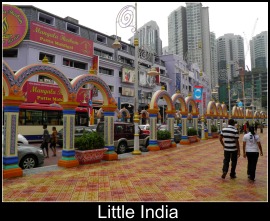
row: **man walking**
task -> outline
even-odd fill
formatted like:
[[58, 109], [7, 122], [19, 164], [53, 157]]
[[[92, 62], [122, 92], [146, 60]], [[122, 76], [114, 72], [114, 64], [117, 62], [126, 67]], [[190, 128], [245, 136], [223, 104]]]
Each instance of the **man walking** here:
[[237, 129], [234, 126], [234, 121], [233, 119], [229, 119], [228, 126], [222, 129], [222, 130], [219, 137], [220, 142], [222, 145], [224, 149], [223, 171], [222, 177], [224, 180], [226, 176], [229, 169], [229, 165], [231, 159], [232, 162], [231, 165], [231, 169], [230, 176], [232, 179], [236, 178], [236, 174], [235, 169], [236, 171], [237, 160], [240, 155], [239, 136]]

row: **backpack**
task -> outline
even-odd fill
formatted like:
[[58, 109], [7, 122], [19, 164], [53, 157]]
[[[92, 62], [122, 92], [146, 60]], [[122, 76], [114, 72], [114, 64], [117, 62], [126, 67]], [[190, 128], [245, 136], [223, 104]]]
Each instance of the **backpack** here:
[[49, 143], [50, 141], [50, 135], [47, 129], [45, 129], [44, 132], [44, 138], [45, 142]]

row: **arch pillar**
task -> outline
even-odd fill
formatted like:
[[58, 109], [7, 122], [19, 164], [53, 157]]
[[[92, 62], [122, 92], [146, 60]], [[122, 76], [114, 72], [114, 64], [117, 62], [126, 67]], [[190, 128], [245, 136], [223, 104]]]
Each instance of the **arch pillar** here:
[[19, 111], [19, 105], [24, 101], [24, 97], [14, 96], [7, 96], [9, 97], [4, 97], [3, 103], [4, 103], [4, 127], [3, 154], [3, 178], [7, 178], [23, 176], [23, 170], [19, 167], [18, 154], [18, 148], [17, 141], [18, 137], [17, 135]]
[[198, 131], [198, 116], [196, 115], [191, 117], [193, 118], [193, 124], [194, 128]]
[[104, 153], [103, 160], [107, 160], [109, 161], [118, 159], [118, 155], [115, 151], [114, 142], [114, 112], [116, 109], [116, 107], [110, 107], [110, 105], [106, 106], [102, 106], [104, 117], [104, 134], [105, 148], [108, 148], [108, 150]]
[[208, 134], [208, 138], [212, 138], [211, 127], [211, 119], [208, 115], [207, 117], [207, 124]]
[[187, 115], [182, 114], [182, 137], [180, 143], [181, 144], [185, 145], [190, 144], [189, 139], [188, 141], [187, 130]]
[[157, 117], [158, 109], [151, 109], [149, 110], [150, 126], [150, 135], [149, 146], [146, 148], [150, 151], [156, 151], [160, 150], [160, 148], [157, 142]]
[[218, 121], [216, 115], [214, 118], [214, 124], [218, 129], [218, 122], [217, 124]]
[[61, 102], [60, 105], [62, 105], [63, 109], [63, 145], [62, 156], [60, 160], [58, 162], [58, 166], [68, 168], [78, 166], [79, 164], [78, 160], [75, 157], [75, 147], [74, 149], [75, 144], [74, 140], [75, 126], [75, 113], [76, 113], [75, 109], [78, 105], [78, 103], [76, 102]]
[[174, 140], [174, 120], [175, 116], [174, 118], [174, 113], [169, 113], [169, 111], [167, 111], [168, 127], [169, 130], [171, 135], [171, 145], [172, 147], [176, 147], [176, 144]]

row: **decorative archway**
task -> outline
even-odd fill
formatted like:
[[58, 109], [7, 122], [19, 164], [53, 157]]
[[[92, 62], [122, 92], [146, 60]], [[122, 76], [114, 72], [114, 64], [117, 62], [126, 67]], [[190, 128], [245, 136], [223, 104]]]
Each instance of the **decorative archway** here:
[[182, 127], [182, 137], [180, 143], [181, 144], [188, 144], [190, 143], [187, 136], [187, 120], [188, 110], [186, 102], [184, 98], [180, 93], [178, 90], [173, 96], [172, 94], [172, 101], [175, 108], [175, 104], [176, 106], [177, 100], [180, 104], [180, 108], [179, 110], [181, 115], [182, 121], [181, 119]]
[[146, 119], [146, 124], [149, 124], [149, 114], [147, 110], [142, 110], [140, 116], [140, 124], [144, 124], [142, 122], [143, 117], [144, 118]]
[[[107, 123], [113, 119], [111, 115], [117, 107], [109, 88], [103, 80], [92, 74], [84, 74], [77, 77], [71, 82], [68, 79], [64, 74], [53, 66], [46, 63], [45, 58], [42, 64], [34, 64], [26, 66], [22, 68], [14, 74], [11, 69], [5, 61], [3, 61], [4, 97], [3, 101], [4, 107], [4, 130], [6, 133], [4, 139], [4, 145], [3, 170], [4, 178], [19, 176], [22, 176], [23, 173], [21, 169], [18, 165], [17, 140], [17, 135], [19, 106], [24, 100], [22, 89], [27, 80], [33, 76], [41, 74], [49, 77], [57, 83], [63, 96], [63, 100], [60, 104], [63, 108], [63, 126], [64, 130], [63, 135], [63, 145], [62, 158], [58, 162], [58, 166], [69, 167], [73, 167], [78, 165], [78, 162], [75, 158], [74, 141], [75, 119], [75, 108], [79, 105], [76, 101], [77, 93], [82, 85], [89, 83], [95, 85], [100, 91], [104, 98], [103, 108], [106, 113]], [[117, 155], [114, 151], [114, 146], [113, 142], [108, 135], [113, 135], [113, 130], [108, 129], [105, 133], [107, 134], [105, 144], [108, 150], [104, 156], [104, 160], [109, 160], [118, 159]]]
[[[124, 109], [123, 107], [120, 111], [120, 115], [121, 117], [119, 118], [124, 118], [124, 122], [126, 118], [128, 123], [129, 121], [130, 123], [130, 114], [128, 110], [124, 107]], [[125, 112], [125, 116], [124, 114]]]
[[207, 106], [206, 117], [207, 121], [208, 137], [208, 138], [212, 138], [211, 123], [212, 117], [214, 120], [214, 125], [218, 126], [217, 125], [217, 116], [218, 116], [216, 104], [214, 101], [209, 101], [209, 102]]
[[223, 112], [223, 117], [224, 119], [222, 120], [226, 120], [225, 121], [228, 126], [228, 120], [229, 116], [227, 107], [225, 103], [223, 101], [221, 105]]
[[223, 120], [223, 116], [224, 118], [223, 113], [223, 112], [221, 104], [218, 102], [216, 104], [217, 114], [217, 118], [219, 122], [219, 131], [222, 130]]
[[161, 90], [156, 91], [152, 97], [150, 104], [150, 106], [148, 110], [150, 119], [150, 139], [149, 143], [148, 150], [153, 151], [160, 150], [160, 148], [157, 143], [157, 123], [158, 105], [158, 101], [162, 96], [165, 100], [167, 104], [167, 108], [166, 112], [168, 117], [168, 128], [171, 134], [171, 138], [172, 146], [176, 146], [176, 144], [174, 141], [174, 116], [175, 112], [176, 112], [171, 98], [167, 91], [166, 91], [164, 87], [162, 87]]

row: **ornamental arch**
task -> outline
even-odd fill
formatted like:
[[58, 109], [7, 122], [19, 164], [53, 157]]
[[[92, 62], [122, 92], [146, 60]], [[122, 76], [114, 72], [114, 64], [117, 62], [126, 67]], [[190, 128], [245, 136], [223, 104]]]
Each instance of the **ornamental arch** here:
[[211, 128], [212, 120], [214, 120], [214, 125], [217, 126], [217, 119], [218, 113], [216, 105], [217, 104], [213, 101], [209, 101], [208, 105], [207, 106], [206, 117], [207, 121], [208, 137], [208, 138], [212, 138], [212, 133]]
[[158, 107], [158, 101], [162, 96], [164, 100], [165, 100], [167, 104], [167, 108], [166, 112], [168, 119], [168, 130], [169, 130], [171, 134], [171, 138], [172, 146], [176, 146], [175, 142], [174, 141], [174, 116], [175, 112], [176, 112], [171, 98], [167, 91], [166, 91], [163, 86], [162, 89], [155, 92], [151, 99], [148, 111], [149, 112], [150, 122], [150, 139], [148, 149], [151, 151], [160, 150], [160, 147], [158, 146], [157, 139], [157, 119], [159, 110]]
[[[23, 173], [21, 169], [18, 165], [17, 136], [19, 105], [26, 99], [23, 96], [22, 90], [23, 86], [30, 77], [41, 74], [49, 77], [57, 83], [63, 96], [63, 100], [60, 104], [63, 108], [63, 126], [64, 130], [63, 135], [63, 145], [62, 158], [58, 162], [58, 166], [69, 167], [73, 167], [78, 165], [78, 162], [75, 158], [74, 141], [75, 119], [75, 108], [79, 105], [76, 101], [77, 93], [82, 86], [88, 83], [95, 85], [100, 91], [104, 100], [102, 107], [105, 113], [105, 120], [106, 124], [113, 121], [113, 114], [117, 106], [108, 86], [102, 79], [95, 75], [84, 74], [78, 76], [70, 82], [63, 73], [54, 67], [48, 64], [34, 64], [26, 66], [22, 68], [14, 74], [8, 64], [3, 60], [3, 68], [4, 96], [3, 100], [4, 108], [4, 132], [5, 130], [4, 143], [3, 170], [4, 178], [22, 176]], [[105, 132], [104, 130], [105, 146], [109, 149], [104, 156], [104, 160], [112, 160], [117, 159], [117, 155], [114, 151], [114, 145], [110, 138], [111, 134], [113, 137], [113, 130], [109, 128]]]

